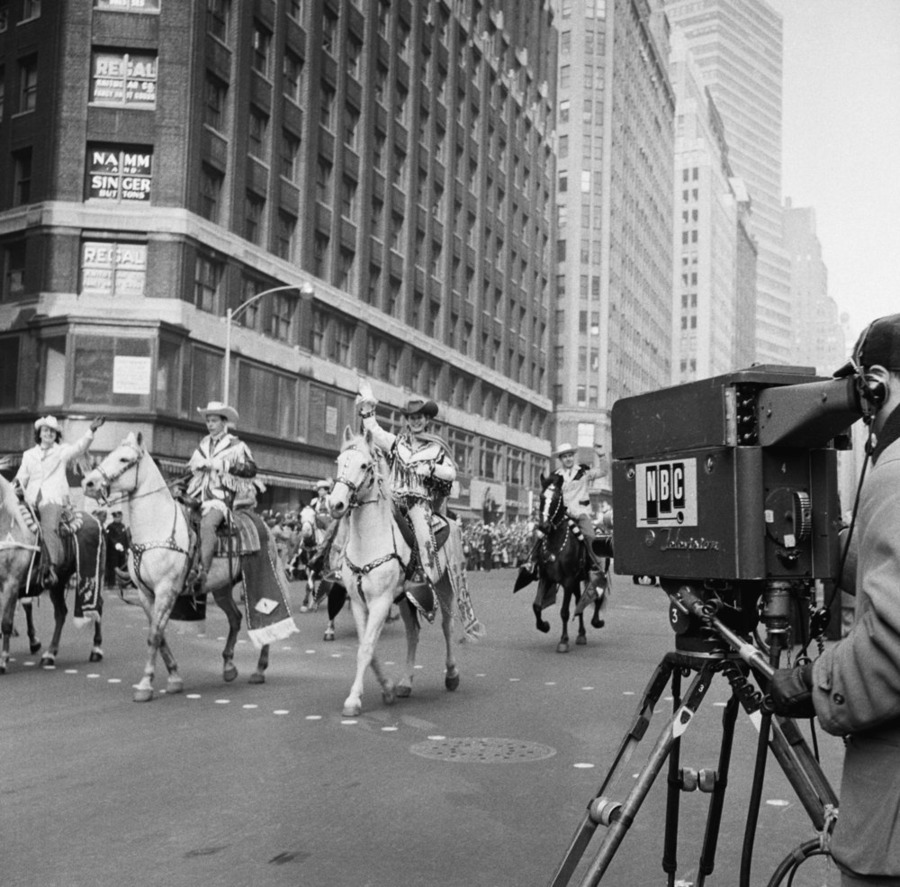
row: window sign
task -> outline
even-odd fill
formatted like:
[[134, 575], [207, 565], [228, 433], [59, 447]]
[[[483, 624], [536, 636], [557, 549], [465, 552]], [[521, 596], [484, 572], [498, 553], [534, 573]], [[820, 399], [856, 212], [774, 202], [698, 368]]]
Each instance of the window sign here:
[[94, 0], [94, 8], [104, 10], [108, 10], [130, 12], [159, 12], [161, 0]]
[[115, 52], [95, 52], [93, 56], [90, 101], [97, 103], [111, 104], [150, 109], [154, 109], [156, 105], [158, 59], [155, 54]]
[[151, 363], [151, 357], [115, 355], [113, 363], [113, 394], [150, 395]]
[[147, 248], [146, 244], [85, 241], [82, 248], [82, 294], [139, 298], [143, 296], [146, 276], [147, 258]]
[[151, 150], [128, 150], [112, 146], [90, 148], [88, 154], [89, 171], [87, 197], [118, 201], [148, 201], [150, 197], [150, 189], [152, 178], [152, 163], [153, 155]]

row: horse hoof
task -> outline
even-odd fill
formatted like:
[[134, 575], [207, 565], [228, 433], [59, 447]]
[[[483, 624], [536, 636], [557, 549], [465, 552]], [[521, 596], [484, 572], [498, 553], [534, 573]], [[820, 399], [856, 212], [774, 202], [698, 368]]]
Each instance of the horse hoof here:
[[30, 653], [33, 654], [37, 653], [42, 647], [42, 642], [37, 641], [30, 643]]
[[542, 622], [540, 621], [536, 623], [536, 628], [542, 633], [548, 633], [550, 630], [550, 626], [549, 622]]
[[183, 692], [184, 687], [183, 680], [179, 677], [174, 678], [170, 677], [167, 682], [167, 695], [175, 695]]
[[449, 672], [445, 677], [445, 688], [449, 691], [454, 691], [458, 689], [460, 682], [460, 676], [458, 670], [451, 674]]
[[98, 648], [94, 648], [91, 652], [89, 658], [89, 662], [99, 662], [103, 660], [103, 654], [102, 650]]
[[0, 663], [0, 675], [5, 675], [7, 672], [7, 664], [5, 663]]
[[598, 629], [604, 627], [606, 621], [596, 616], [592, 618], [591, 622], [591, 626]]
[[224, 668], [223, 673], [223, 678], [225, 682], [233, 682], [237, 678], [238, 674], [237, 668], [233, 665], [229, 665]]
[[357, 717], [361, 711], [361, 703], [345, 703], [342, 710], [342, 717]]
[[382, 689], [382, 699], [384, 704], [389, 706], [395, 704], [397, 697], [396, 687], [390, 686]]
[[310, 612], [310, 607], [305, 604], [303, 604], [299, 609], [300, 614], [301, 613], [306, 613]]
[[250, 677], [248, 682], [251, 684], [265, 684], [265, 675], [259, 672], [254, 672]]
[[133, 699], [134, 702], [150, 702], [153, 698], [153, 692], [152, 688], [139, 688], [134, 690]]
[[568, 653], [570, 650], [570, 646], [568, 642], [560, 642], [557, 646], [556, 651], [559, 653]]
[[411, 695], [412, 688], [410, 685], [402, 684], [398, 684], [395, 690], [396, 698], [409, 698]]
[[323, 638], [324, 641], [335, 641], [335, 633], [333, 629], [329, 629], [325, 631]]
[[43, 668], [51, 668], [55, 667], [55, 657], [50, 654], [45, 654], [40, 660], [39, 665]]
[[586, 640], [586, 636], [584, 635], [578, 635], [576, 641], [576, 645], [586, 645], [587, 641]]

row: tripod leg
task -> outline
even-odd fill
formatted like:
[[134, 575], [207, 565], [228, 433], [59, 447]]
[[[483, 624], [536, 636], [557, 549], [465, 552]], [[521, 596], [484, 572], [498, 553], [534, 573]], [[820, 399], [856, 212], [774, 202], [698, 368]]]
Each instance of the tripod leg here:
[[706, 830], [699, 866], [699, 877], [697, 887], [702, 887], [705, 877], [713, 872], [719, 832], [728, 780], [735, 725], [740, 704], [738, 696], [733, 693], [726, 705], [723, 715], [723, 730], [717, 772], [717, 776], [709, 807]]
[[630, 759], [637, 744], [644, 736], [656, 704], [667, 686], [675, 665], [674, 657], [668, 653], [656, 668], [645, 689], [637, 708], [634, 721], [622, 741], [612, 765], [598, 790], [588, 805], [587, 811], [574, 836], [551, 883], [551, 887], [563, 887], [568, 884], [597, 827], [603, 820], [603, 811], [598, 802], [605, 801], [606, 790], [614, 781], [618, 772]]
[[715, 660], [704, 663], [689, 687], [685, 700], [661, 733], [644, 768], [638, 776], [633, 788], [625, 802], [618, 808], [610, 811], [607, 816], [610, 825], [599, 850], [584, 877], [581, 887], [595, 887], [610, 863], [670, 752], [673, 743], [682, 736], [689, 726], [711, 684], [711, 680], [717, 668]]
[[[669, 877], [670, 885], [677, 870], [677, 851], [678, 831], [682, 782], [680, 778], [680, 738], [673, 741], [669, 759], [669, 766], [664, 844], [662, 867]], [[681, 705], [681, 673], [676, 670], [672, 677], [673, 712]]]

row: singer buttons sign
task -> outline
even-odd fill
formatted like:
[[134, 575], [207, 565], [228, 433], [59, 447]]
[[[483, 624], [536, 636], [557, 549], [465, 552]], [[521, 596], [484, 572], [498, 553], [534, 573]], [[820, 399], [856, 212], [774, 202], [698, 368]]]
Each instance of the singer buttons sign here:
[[673, 461], [638, 464], [636, 468], [636, 514], [638, 527], [665, 527], [696, 526], [698, 521], [697, 506], [697, 483], [696, 460], [685, 459]]

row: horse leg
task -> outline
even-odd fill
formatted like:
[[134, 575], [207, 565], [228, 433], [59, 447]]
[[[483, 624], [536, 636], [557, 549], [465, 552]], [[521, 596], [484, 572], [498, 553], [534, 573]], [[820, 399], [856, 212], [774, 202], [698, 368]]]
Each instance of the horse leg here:
[[399, 681], [396, 688], [396, 695], [400, 698], [407, 698], [411, 695], [417, 649], [420, 633], [420, 623], [416, 612], [404, 595], [397, 606], [404, 624], [407, 643], [407, 651], [405, 667], [405, 672]]
[[570, 617], [570, 604], [572, 596], [572, 591], [570, 587], [565, 587], [563, 593], [563, 602], [561, 608], [560, 614], [562, 626], [562, 632], [556, 649], [558, 653], [567, 653], [570, 649], [568, 631], [568, 621]]
[[61, 636], [68, 610], [65, 600], [65, 583], [61, 580], [48, 591], [54, 610], [54, 629], [50, 644], [42, 656], [40, 662], [41, 667], [54, 668], [59, 650]]
[[17, 589], [14, 582], [7, 579], [0, 591], [0, 600], [3, 604], [3, 610], [0, 616], [0, 651], [0, 674], [6, 674], [8, 669], [10, 640], [14, 632], [13, 624], [17, 595]]
[[159, 588], [155, 595], [148, 592], [139, 583], [138, 588], [139, 602], [148, 619], [148, 634], [147, 638], [148, 654], [141, 680], [135, 687], [133, 697], [134, 702], [146, 702], [152, 700], [154, 694], [153, 685], [157, 653], [161, 655], [169, 673], [167, 693], [179, 693], [183, 685], [182, 680], [177, 671], [177, 664], [165, 638], [164, 629], [168, 621], [177, 594], [171, 586]]
[[356, 675], [349, 694], [344, 702], [342, 711], [343, 717], [355, 717], [361, 713], [362, 705], [363, 679], [367, 668], [371, 667], [382, 688], [383, 701], [389, 705], [395, 701], [395, 687], [384, 675], [375, 652], [375, 647], [385, 621], [390, 605], [391, 599], [389, 594], [382, 594], [367, 606], [355, 594], [350, 598], [359, 640]]
[[223, 679], [227, 682], [233, 682], [238, 675], [238, 670], [234, 663], [234, 652], [241, 624], [242, 616], [233, 596], [233, 587], [229, 581], [223, 586], [213, 591], [214, 600], [227, 617], [229, 628], [225, 646], [222, 653], [223, 663]]
[[102, 597], [98, 602], [97, 618], [94, 622], [94, 633], [92, 647], [89, 657], [89, 662], [98, 662], [103, 660], [102, 639], [102, 628], [101, 624], [103, 604]]
[[455, 691], [459, 687], [460, 677], [453, 650], [452, 635], [453, 609], [456, 602], [449, 579], [445, 572], [438, 589], [438, 597], [442, 614], [442, 628], [445, 640], [446, 654], [445, 687], [448, 691]]
[[265, 683], [265, 672], [269, 663], [269, 645], [265, 644], [261, 649], [255, 672], [249, 677], [249, 683], [254, 684], [261, 684]]
[[327, 623], [323, 638], [324, 641], [335, 641], [335, 619], [329, 619]]
[[27, 635], [29, 640], [29, 649], [32, 654], [39, 652], [42, 645], [41, 641], [37, 638], [33, 612], [33, 604], [31, 600], [23, 600], [22, 604], [25, 615]]
[[542, 617], [542, 601], [548, 589], [548, 580], [542, 577], [539, 580], [537, 589], [532, 607], [536, 622], [536, 628], [542, 633], [548, 633], [550, 629], [550, 624]]

